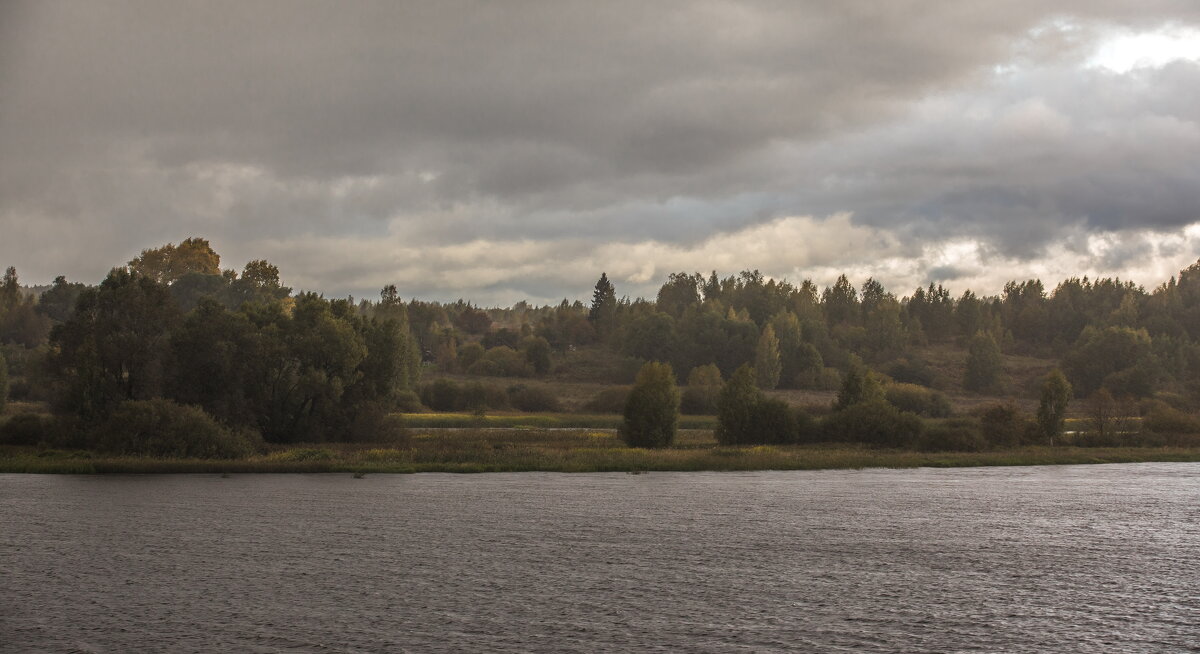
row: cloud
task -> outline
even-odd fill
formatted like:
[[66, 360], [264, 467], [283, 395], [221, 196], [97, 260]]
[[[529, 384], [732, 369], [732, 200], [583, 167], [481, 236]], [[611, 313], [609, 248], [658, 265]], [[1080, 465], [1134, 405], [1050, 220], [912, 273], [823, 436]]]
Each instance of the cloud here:
[[[463, 286], [477, 290], [468, 299], [484, 305], [507, 306], [519, 298], [547, 304], [586, 296], [602, 271], [607, 273], [622, 297], [653, 297], [670, 272], [718, 272], [722, 277], [746, 269], [758, 269], [773, 278], [798, 282], [806, 278], [828, 287], [844, 272], [857, 284], [872, 276], [897, 295], [906, 295], [919, 286], [941, 282], [959, 294], [971, 288], [983, 294], [997, 293], [1007, 280], [1039, 277], [1050, 285], [1071, 276], [1111, 277], [1117, 269], [1123, 278], [1154, 286], [1200, 257], [1200, 222], [1170, 236], [1144, 230], [1132, 233], [1091, 233], [1079, 229], [1072, 241], [1053, 243], [1042, 259], [1031, 261], [1005, 256], [979, 242], [962, 239], [919, 245], [905, 244], [885, 230], [856, 224], [848, 213], [819, 218], [804, 216], [782, 218], [717, 235], [688, 246], [652, 240], [597, 244], [584, 239], [550, 240], [475, 241], [430, 248], [407, 245], [395, 238], [290, 238], [263, 244], [270, 259], [290, 254], [298, 269], [281, 271], [288, 283], [303, 289], [363, 289], [357, 297], [374, 296], [383, 285], [395, 283], [404, 296], [454, 298]], [[347, 256], [329, 258], [331, 248]]]
[[[1097, 65], [1105, 43], [1138, 34], [1190, 34], [1200, 22], [1200, 5], [1185, 0], [1034, 2], [927, 2], [919, 13], [895, 3], [849, 2], [553, 3], [494, 6], [476, 3], [114, 2], [9, 2], [0, 9], [0, 261], [14, 264], [30, 282], [60, 274], [92, 282], [140, 250], [195, 234], [209, 237], [231, 264], [266, 255], [304, 288], [365, 295], [384, 283], [403, 280], [419, 295], [497, 301], [584, 295], [600, 269], [618, 272], [632, 289], [649, 289], [673, 269], [760, 269], [777, 276], [820, 276], [836, 267], [904, 279], [984, 280], [968, 262], [938, 259], [964, 243], [1024, 274], [1105, 234], [1124, 243], [1179, 235], [1198, 220], [1200, 65], [1182, 56], [1150, 58], [1141, 68]], [[1087, 258], [1126, 272], [1149, 250], [1109, 249], [1105, 258]]]

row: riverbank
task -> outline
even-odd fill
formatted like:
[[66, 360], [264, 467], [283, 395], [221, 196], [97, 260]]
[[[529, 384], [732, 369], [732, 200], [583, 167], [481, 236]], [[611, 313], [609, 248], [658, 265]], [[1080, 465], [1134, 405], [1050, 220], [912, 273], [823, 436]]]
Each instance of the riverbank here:
[[403, 444], [303, 444], [275, 447], [265, 453], [241, 459], [166, 459], [113, 456], [86, 451], [40, 450], [33, 448], [6, 448], [0, 451], [0, 473], [102, 474], [183, 473], [400, 473], [439, 472], [462, 473], [542, 471], [564, 472], [732, 471], [1001, 466], [1200, 461], [1200, 447], [1027, 447], [977, 452], [926, 452], [878, 449], [842, 444], [729, 447], [717, 446], [709, 430], [682, 430], [675, 446], [657, 451], [625, 447], [611, 430], [558, 429], [446, 429], [414, 434]]

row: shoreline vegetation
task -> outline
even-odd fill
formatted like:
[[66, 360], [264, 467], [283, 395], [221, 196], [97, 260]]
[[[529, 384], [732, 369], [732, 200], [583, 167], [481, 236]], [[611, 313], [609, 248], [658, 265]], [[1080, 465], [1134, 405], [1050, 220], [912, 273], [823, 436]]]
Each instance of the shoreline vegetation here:
[[1029, 446], [969, 452], [880, 449], [841, 443], [774, 445], [720, 446], [709, 429], [682, 429], [673, 447], [651, 449], [626, 447], [613, 429], [585, 428], [556, 428], [452, 427], [414, 430], [406, 446], [380, 443], [318, 443], [274, 446], [264, 453], [233, 459], [171, 458], [108, 455], [85, 450], [66, 450], [11, 446], [0, 449], [0, 473], [78, 474], [263, 473], [352, 473], [356, 475], [386, 473], [587, 472], [758, 471], [887, 468], [1016, 466], [1162, 462], [1200, 462], [1200, 447], [1127, 447]]
[[1041, 280], [1011, 281], [998, 296], [953, 295], [938, 284], [897, 297], [872, 278], [857, 286], [844, 275], [824, 290], [808, 279], [796, 284], [747, 270], [731, 275], [672, 272], [653, 299], [623, 297], [603, 271], [592, 292], [592, 301], [502, 308], [404, 299], [394, 284], [382, 287], [378, 300], [328, 297], [283, 286], [278, 268], [265, 260], [250, 261], [241, 272], [224, 268], [207, 240], [195, 237], [143, 252], [93, 286], [60, 278], [39, 293], [20, 284], [14, 267], [0, 279], [0, 472], [300, 472], [765, 470], [1200, 460], [1200, 260], [1151, 291], [1121, 279], [1066, 278], [1050, 292]]

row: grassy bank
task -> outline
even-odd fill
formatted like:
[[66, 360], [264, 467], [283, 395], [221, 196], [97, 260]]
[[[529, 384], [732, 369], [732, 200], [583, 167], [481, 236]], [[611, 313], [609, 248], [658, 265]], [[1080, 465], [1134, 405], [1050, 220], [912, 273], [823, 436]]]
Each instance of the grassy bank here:
[[238, 460], [168, 459], [106, 456], [88, 452], [10, 448], [0, 451], [0, 472], [35, 473], [287, 473], [316, 472], [368, 473], [553, 471], [558, 472], [652, 471], [726, 471], [996, 466], [1174, 461], [1200, 461], [1200, 448], [1118, 448], [1032, 447], [982, 452], [923, 452], [874, 449], [844, 445], [717, 447], [708, 430], [684, 430], [675, 447], [659, 450], [626, 448], [610, 430], [568, 429], [467, 429], [413, 434], [407, 446], [328, 444], [282, 447], [260, 455]]
[[[479, 415], [468, 413], [443, 413], [418, 413], [400, 414], [406, 427], [413, 429], [446, 428], [530, 428], [553, 429], [615, 429], [622, 423], [622, 416], [617, 414], [534, 413], [511, 413]], [[678, 428], [687, 430], [702, 429], [712, 430], [716, 427], [716, 416], [680, 416]]]

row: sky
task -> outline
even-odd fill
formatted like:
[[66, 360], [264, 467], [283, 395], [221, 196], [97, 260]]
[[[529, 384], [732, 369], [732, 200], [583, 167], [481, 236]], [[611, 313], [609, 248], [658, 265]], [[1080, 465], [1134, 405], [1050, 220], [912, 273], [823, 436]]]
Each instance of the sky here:
[[208, 238], [229, 269], [262, 257], [279, 266], [285, 284], [334, 296], [376, 297], [382, 285], [396, 284], [402, 296], [500, 306], [587, 298], [602, 270], [622, 295], [652, 297], [671, 272], [760, 270], [767, 276], [827, 285], [844, 272], [857, 284], [872, 276], [901, 297], [930, 282], [992, 295], [1009, 279], [1117, 276], [1152, 287], [1200, 258], [1200, 4], [1192, 0], [953, 0], [726, 2], [386, 2], [0, 1], [0, 266], [14, 265], [26, 284], [47, 283], [59, 274], [92, 284], [145, 249], [195, 236]]

